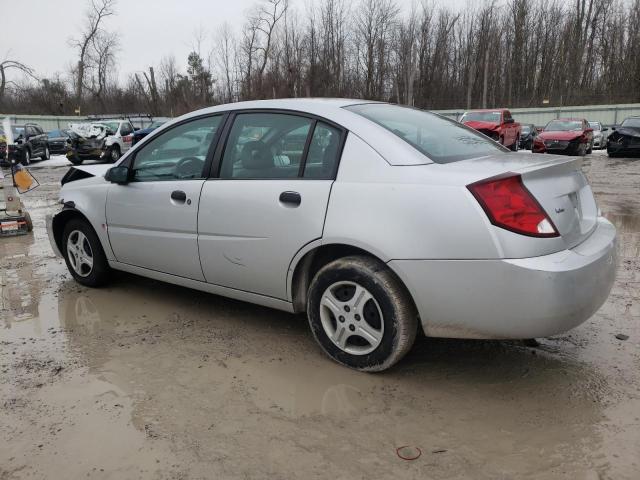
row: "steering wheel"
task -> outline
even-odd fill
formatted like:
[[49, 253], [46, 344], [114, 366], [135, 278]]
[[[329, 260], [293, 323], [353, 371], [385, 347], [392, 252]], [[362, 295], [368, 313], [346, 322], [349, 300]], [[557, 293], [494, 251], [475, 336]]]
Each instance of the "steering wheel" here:
[[176, 163], [174, 172], [174, 176], [179, 179], [187, 179], [198, 178], [202, 175], [202, 171], [204, 166], [204, 160], [194, 156], [192, 156], [183, 158]]

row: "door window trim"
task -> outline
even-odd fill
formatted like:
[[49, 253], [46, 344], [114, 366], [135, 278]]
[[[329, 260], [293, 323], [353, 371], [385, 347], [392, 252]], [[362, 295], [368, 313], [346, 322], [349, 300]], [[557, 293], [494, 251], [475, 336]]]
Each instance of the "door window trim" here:
[[[226, 128], [229, 117], [228, 112], [216, 112], [204, 114], [188, 118], [172, 125], [142, 144], [131, 153], [121, 165], [126, 167], [131, 171], [134, 163], [137, 156], [154, 138], [158, 138], [168, 132], [176, 128], [191, 122], [213, 117], [221, 117], [220, 123], [209, 147], [200, 178], [188, 179], [186, 180], [207, 180], [211, 165], [224, 129]], [[142, 183], [151, 183], [149, 182], [139, 182]], [[172, 181], [170, 180], [162, 180], [165, 181]]]
[[[230, 110], [225, 112], [228, 116], [225, 123], [224, 128], [221, 132], [221, 137], [218, 141], [209, 170], [203, 177], [207, 180], [240, 180], [244, 181], [259, 180], [335, 180], [342, 156], [345, 143], [349, 132], [346, 128], [336, 123], [321, 116], [306, 112], [289, 109], [275, 108], [256, 108], [252, 109], [246, 109]], [[221, 178], [220, 176], [223, 156], [229, 139], [231, 129], [235, 121], [236, 115], [253, 113], [292, 115], [305, 118], [312, 120], [307, 137], [300, 164], [300, 168], [296, 177], [278, 178]], [[337, 151], [337, 158], [330, 176], [325, 179], [321, 179], [303, 176], [309, 149], [316, 127], [319, 122], [324, 123], [334, 128], [340, 132], [339, 147]]]

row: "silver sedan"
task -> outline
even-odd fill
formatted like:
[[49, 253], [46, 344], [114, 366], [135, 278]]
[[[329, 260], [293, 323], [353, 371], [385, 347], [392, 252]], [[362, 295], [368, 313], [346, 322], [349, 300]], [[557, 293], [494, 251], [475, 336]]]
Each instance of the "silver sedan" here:
[[333, 359], [356, 370], [381, 371], [398, 362], [411, 348], [419, 328], [433, 337], [520, 339], [546, 336], [569, 330], [589, 318], [606, 300], [615, 276], [616, 231], [601, 215], [577, 158], [513, 154], [476, 131], [433, 113], [395, 105], [352, 100], [303, 99], [259, 101], [216, 106], [188, 114], [163, 125], [125, 154], [115, 166], [77, 166], [65, 175], [60, 195], [61, 211], [47, 221], [54, 250], [64, 257], [72, 276], [81, 284], [94, 287], [105, 284], [114, 269], [291, 312], [305, 312], [317, 343]]

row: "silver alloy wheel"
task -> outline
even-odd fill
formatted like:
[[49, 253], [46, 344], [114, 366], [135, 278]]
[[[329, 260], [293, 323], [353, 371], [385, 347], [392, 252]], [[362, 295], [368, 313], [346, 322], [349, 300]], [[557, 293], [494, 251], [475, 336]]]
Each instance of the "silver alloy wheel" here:
[[51, 159], [50, 158], [50, 154], [49, 147], [46, 147], [45, 152], [45, 160]]
[[366, 355], [375, 350], [381, 343], [384, 333], [384, 323], [381, 309], [378, 303], [368, 290], [355, 282], [345, 281], [340, 281], [329, 286], [322, 295], [320, 302], [320, 319], [325, 332], [329, 339], [340, 349], [350, 354], [357, 355]]
[[91, 274], [93, 267], [93, 253], [89, 242], [85, 234], [78, 230], [73, 230], [68, 237], [67, 244], [67, 256], [74, 271], [81, 277], [86, 277]]
[[117, 161], [120, 157], [120, 154], [119, 149], [115, 148], [112, 148], [111, 151], [111, 158], [113, 162]]
[[30, 163], [30, 153], [28, 149], [25, 149], [24, 153], [25, 163], [27, 165], [31, 164]]

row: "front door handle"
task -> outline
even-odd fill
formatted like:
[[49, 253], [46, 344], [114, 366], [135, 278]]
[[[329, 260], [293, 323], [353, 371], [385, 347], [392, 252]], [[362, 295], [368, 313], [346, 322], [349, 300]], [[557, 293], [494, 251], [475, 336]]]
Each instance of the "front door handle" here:
[[280, 194], [279, 199], [281, 203], [296, 207], [301, 204], [301, 196], [298, 192], [290, 191], [285, 191]]
[[171, 193], [171, 199], [176, 201], [177, 202], [183, 203], [185, 202], [187, 197], [185, 192], [180, 190], [176, 190]]

